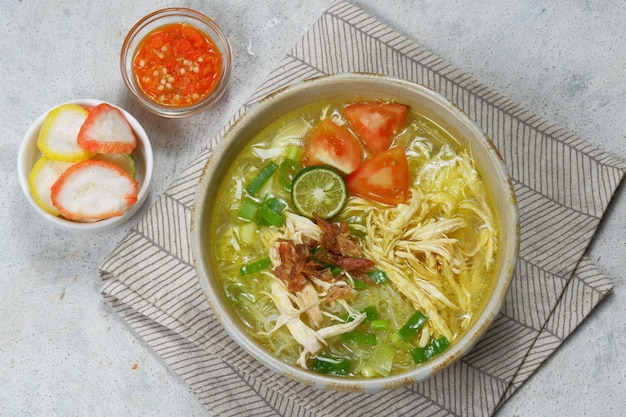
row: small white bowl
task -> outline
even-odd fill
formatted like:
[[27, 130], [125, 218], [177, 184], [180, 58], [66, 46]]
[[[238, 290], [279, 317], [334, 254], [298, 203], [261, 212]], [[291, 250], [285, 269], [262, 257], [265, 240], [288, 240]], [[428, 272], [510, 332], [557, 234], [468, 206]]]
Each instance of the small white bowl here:
[[[37, 139], [44, 120], [51, 109], [47, 111], [36, 119], [26, 132], [19, 149], [17, 161], [18, 176], [20, 184], [26, 198], [37, 214], [53, 225], [70, 231], [81, 232], [93, 232], [106, 230], [125, 222], [138, 210], [145, 201], [149, 193], [153, 168], [153, 156], [151, 144], [145, 131], [138, 121], [126, 111], [111, 103], [107, 103], [121, 110], [132, 128], [137, 139], [137, 145], [132, 153], [136, 166], [136, 179], [139, 186], [138, 198], [136, 203], [121, 216], [106, 219], [92, 222], [81, 222], [73, 221], [48, 213], [37, 204], [31, 194], [28, 178], [34, 164], [42, 155], [37, 145]], [[95, 107], [104, 101], [93, 99], [77, 99], [61, 104], [76, 104], [87, 107]]]

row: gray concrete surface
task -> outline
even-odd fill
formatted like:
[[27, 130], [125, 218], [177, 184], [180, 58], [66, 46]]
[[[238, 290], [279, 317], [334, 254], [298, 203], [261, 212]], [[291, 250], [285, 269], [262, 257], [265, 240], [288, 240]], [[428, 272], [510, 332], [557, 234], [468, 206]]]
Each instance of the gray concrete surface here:
[[[38, 115], [59, 103], [84, 96], [117, 103], [132, 112], [146, 127], [156, 149], [153, 192], [139, 216], [197, 153], [207, 137], [212, 137], [317, 17], [333, 2], [329, 0], [272, 0], [253, 2], [154, 1], [0, 0], [0, 73], [2, 78], [0, 98], [0, 210], [0, 416], [204, 416], [206, 412], [185, 387], [101, 300], [97, 266], [132, 226], [132, 222], [102, 234], [79, 235], [55, 229], [36, 217], [22, 194], [16, 176], [16, 155], [23, 133]], [[393, 1], [355, 0], [354, 3], [501, 93], [626, 160], [626, 7], [622, 1], [472, 1]], [[626, 409], [626, 249], [626, 195], [622, 184], [588, 253], [616, 283], [614, 292], [498, 413], [498, 417], [527, 416], [623, 416]], [[142, 110], [127, 95], [119, 74], [118, 55], [125, 32], [142, 16], [163, 6], [189, 6], [211, 15], [228, 33], [235, 53], [231, 87], [219, 105], [201, 116], [183, 120], [163, 120]]]

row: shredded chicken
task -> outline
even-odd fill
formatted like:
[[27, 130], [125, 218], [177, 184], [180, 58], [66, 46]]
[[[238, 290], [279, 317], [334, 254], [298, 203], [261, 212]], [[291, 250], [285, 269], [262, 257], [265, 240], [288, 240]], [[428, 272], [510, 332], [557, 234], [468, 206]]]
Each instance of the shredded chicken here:
[[[329, 265], [337, 266], [347, 273], [357, 276], [374, 267], [374, 263], [368, 259], [358, 258], [362, 252], [359, 242], [349, 232], [345, 223], [334, 224], [318, 218], [315, 223], [303, 217], [290, 213], [286, 217], [283, 235], [271, 228], [261, 237], [271, 245], [270, 256], [274, 269], [267, 273], [276, 279], [272, 282], [270, 296], [280, 313], [270, 334], [284, 325], [302, 348], [297, 364], [306, 369], [308, 357], [320, 352], [328, 338], [354, 329], [365, 319], [366, 315], [353, 309], [342, 300], [354, 298], [356, 292], [346, 283], [344, 274], [333, 276]], [[346, 323], [340, 322], [338, 317], [329, 317], [338, 323], [324, 326], [324, 317], [319, 304], [339, 302], [353, 320]], [[306, 315], [309, 320], [308, 325], [302, 318]]]
[[[492, 265], [497, 249], [497, 236], [494, 219], [485, 197], [481, 193], [478, 175], [467, 153], [455, 153], [451, 148], [444, 146], [435, 157], [428, 156], [421, 167], [411, 188], [411, 196], [409, 202], [393, 207], [374, 207], [366, 200], [355, 197], [347, 208], [347, 215], [363, 216], [365, 237], [361, 240], [364, 258], [375, 260], [378, 267], [386, 272], [394, 286], [417, 308], [425, 313], [434, 332], [443, 335], [452, 340], [454, 335], [448, 324], [450, 311], [459, 316], [469, 316], [473, 301], [472, 294], [479, 292], [488, 268]], [[462, 242], [457, 236], [464, 236]], [[463, 320], [465, 326], [470, 320]]]
[[300, 319], [301, 314], [310, 306], [303, 306], [303, 308], [296, 308], [293, 303], [291, 294], [287, 288], [280, 280], [276, 279], [271, 283], [271, 297], [278, 309], [280, 314], [273, 329], [268, 333], [272, 333], [282, 326], [286, 326], [289, 331], [294, 338], [303, 348], [301, 353], [297, 362], [300, 367], [307, 368], [307, 358], [320, 352], [326, 343], [328, 338], [353, 330], [361, 324], [366, 317], [366, 313], [360, 313], [348, 308], [348, 311], [353, 320], [346, 323], [340, 323], [320, 328], [319, 330], [315, 331]]
[[335, 301], [341, 299], [353, 299], [356, 295], [356, 291], [348, 285], [332, 285], [328, 290], [326, 294], [326, 300], [330, 302]]
[[323, 322], [323, 316], [319, 306], [320, 302], [317, 291], [312, 283], [309, 280], [302, 290], [299, 291], [295, 294], [297, 303], [301, 308], [306, 308], [305, 312], [315, 327], [318, 328], [322, 326]]

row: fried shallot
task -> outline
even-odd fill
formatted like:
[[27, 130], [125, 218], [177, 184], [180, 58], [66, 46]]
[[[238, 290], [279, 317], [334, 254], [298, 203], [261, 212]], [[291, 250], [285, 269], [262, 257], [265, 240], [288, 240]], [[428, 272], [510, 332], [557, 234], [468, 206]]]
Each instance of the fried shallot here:
[[314, 219], [317, 224], [320, 228], [322, 232], [321, 243], [322, 247], [331, 253], [345, 257], [357, 257], [361, 255], [362, 251], [361, 247], [356, 237], [351, 234], [346, 223], [344, 222], [332, 223], [316, 215]]
[[[300, 292], [313, 277], [326, 282], [332, 282], [339, 278], [343, 278], [343, 273], [336, 278], [331, 271], [331, 267], [337, 267], [343, 272], [352, 274], [356, 277], [365, 276], [365, 272], [374, 268], [374, 262], [368, 259], [360, 258], [361, 250], [359, 242], [350, 232], [345, 222], [331, 223], [317, 216], [315, 220], [321, 231], [320, 242], [310, 239], [302, 243], [297, 243], [293, 240], [283, 239], [278, 239], [278, 251], [281, 263], [273, 269], [276, 276], [285, 282], [290, 292], [295, 293]], [[333, 299], [342, 298], [335, 294]]]

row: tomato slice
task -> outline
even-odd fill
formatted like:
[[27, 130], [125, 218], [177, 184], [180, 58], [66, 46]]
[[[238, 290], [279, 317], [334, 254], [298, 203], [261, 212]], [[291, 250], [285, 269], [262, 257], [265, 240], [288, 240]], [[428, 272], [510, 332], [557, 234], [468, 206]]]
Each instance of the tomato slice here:
[[357, 195], [369, 200], [388, 205], [395, 205], [407, 202], [409, 190], [409, 170], [407, 158], [403, 147], [394, 147], [377, 154], [366, 160], [346, 179], [346, 185], [350, 194]]
[[369, 151], [373, 154], [379, 153], [389, 148], [395, 136], [402, 128], [405, 122], [408, 109], [408, 106], [398, 103], [384, 103], [364, 102], [350, 105], [344, 109], [344, 115], [350, 124], [366, 144]]
[[363, 151], [359, 142], [347, 129], [338, 125], [329, 119], [325, 119], [318, 124], [304, 143], [303, 162], [303, 166], [323, 165], [327, 165], [335, 168], [345, 174], [351, 174], [359, 165], [363, 157]]

